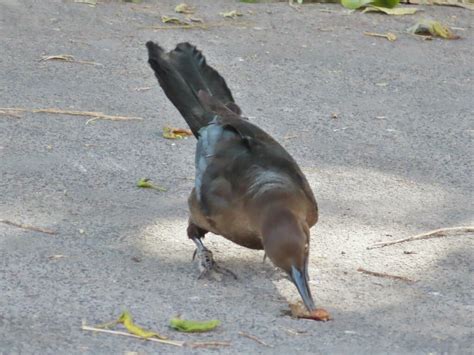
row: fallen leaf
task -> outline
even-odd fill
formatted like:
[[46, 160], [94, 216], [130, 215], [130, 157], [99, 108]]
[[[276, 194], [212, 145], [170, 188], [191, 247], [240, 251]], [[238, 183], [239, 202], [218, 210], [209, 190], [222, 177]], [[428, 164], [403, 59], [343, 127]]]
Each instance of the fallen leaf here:
[[67, 54], [62, 54], [58, 55], [42, 56], [41, 60], [44, 61], [55, 60], [66, 61], [70, 62], [75, 60], [74, 56]]
[[390, 41], [394, 41], [397, 39], [396, 35], [390, 32], [385, 33], [385, 34], [369, 32], [364, 32], [364, 34], [368, 36], [381, 37], [385, 38]]
[[362, 12], [362, 13], [373, 12], [380, 12], [384, 13], [388, 15], [402, 16], [403, 15], [411, 15], [416, 13], [418, 9], [416, 8], [399, 7], [395, 8], [389, 8], [378, 6], [371, 6], [373, 5], [366, 7]]
[[332, 319], [329, 313], [325, 310], [321, 308], [318, 308], [311, 312], [308, 312], [306, 308], [301, 302], [298, 302], [294, 304], [290, 304], [291, 315], [294, 317], [299, 318], [310, 319], [318, 321], [328, 321]]
[[219, 325], [220, 325], [220, 321], [218, 320], [201, 321], [185, 320], [178, 318], [172, 318], [170, 321], [170, 326], [174, 329], [183, 332], [205, 332], [210, 331], [214, 329]]
[[146, 339], [151, 338], [155, 338], [163, 340], [168, 339], [168, 337], [164, 336], [152, 331], [146, 330], [134, 323], [131, 315], [128, 311], [124, 311], [117, 320], [96, 326], [96, 328], [101, 329], [109, 329], [119, 324], [123, 324], [130, 334]]
[[220, 15], [226, 18], [234, 18], [239, 17], [244, 15], [236, 10], [231, 10], [233, 11], [224, 12], [220, 13]]
[[179, 13], [188, 14], [193, 14], [194, 12], [194, 8], [184, 3], [180, 3], [182, 4], [178, 4], [175, 8], [175, 12]]
[[192, 22], [200, 23], [204, 23], [204, 20], [200, 18], [192, 17], [188, 17], [186, 18]]
[[179, 18], [163, 15], [161, 18], [161, 20], [163, 23], [167, 23], [179, 25], [189, 25], [189, 24], [179, 19]]
[[120, 316], [118, 320], [118, 323], [122, 323], [125, 327], [130, 333], [141, 337], [146, 339], [148, 338], [155, 337], [159, 339], [167, 339], [167, 337], [159, 334], [155, 332], [146, 330], [142, 328], [134, 323], [131, 315], [129, 312], [125, 311]]
[[428, 35], [441, 37], [447, 39], [459, 39], [460, 37], [453, 32], [451, 28], [437, 21], [433, 20], [422, 20], [411, 27], [407, 30], [409, 33], [419, 35]]
[[164, 128], [163, 126], [163, 137], [167, 139], [180, 139], [185, 138], [189, 136], [191, 136], [194, 134], [188, 129], [177, 128], [169, 127], [165, 126]]
[[155, 185], [151, 183], [149, 178], [142, 178], [137, 182], [136, 186], [140, 188], [145, 188], [154, 189], [160, 191], [167, 191], [166, 189]]
[[367, 5], [368, 4], [369, 4], [373, 1], [371, 0], [341, 0], [341, 4], [345, 7], [349, 9], [357, 9]]

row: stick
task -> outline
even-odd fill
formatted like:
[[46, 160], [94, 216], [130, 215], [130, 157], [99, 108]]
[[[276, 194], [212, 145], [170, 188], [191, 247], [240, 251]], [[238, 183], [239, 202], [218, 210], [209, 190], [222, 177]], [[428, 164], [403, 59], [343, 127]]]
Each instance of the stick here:
[[136, 120], [144, 120], [140, 117], [120, 116], [108, 115], [100, 112], [84, 111], [78, 111], [64, 110], [56, 108], [37, 109], [15, 108], [0, 108], [0, 112], [4, 111], [17, 113], [18, 112], [44, 113], [59, 114], [69, 115], [76, 116], [88, 116], [94, 118], [87, 120], [86, 124], [99, 119], [115, 121]]
[[255, 336], [242, 332], [239, 332], [239, 336], [240, 335], [247, 338], [251, 339], [265, 346], [270, 347], [271, 347], [270, 345], [266, 344], [266, 343]]
[[10, 116], [16, 118], [20, 118], [22, 117], [18, 114], [11, 111], [4, 110], [0, 110], [0, 115]]
[[81, 328], [82, 330], [89, 331], [99, 332], [118, 335], [126, 336], [140, 339], [148, 341], [152, 341], [161, 343], [175, 346], [182, 347], [185, 343], [181, 341], [177, 341], [165, 340], [154, 338], [145, 338], [128, 333], [120, 331], [116, 331], [107, 329], [103, 329], [99, 328], [91, 327], [84, 325], [82, 325]]
[[198, 342], [190, 343], [191, 348], [195, 348], [212, 347], [217, 347], [221, 346], [226, 347], [231, 345], [231, 343], [226, 341], [211, 341], [207, 342]]
[[392, 275], [384, 273], [376, 272], [367, 270], [360, 267], [356, 270], [359, 272], [369, 275], [373, 276], [386, 278], [403, 281], [412, 283], [415, 282], [415, 281], [408, 278], [402, 276]]
[[379, 242], [367, 247], [368, 250], [376, 248], [380, 248], [391, 245], [403, 243], [411, 241], [443, 237], [451, 235], [456, 235], [460, 234], [473, 233], [474, 231], [474, 226], [462, 226], [460, 227], [442, 228], [419, 234], [406, 238], [396, 240], [392, 241]]
[[45, 228], [37, 227], [30, 225], [23, 224], [14, 222], [8, 220], [0, 219], [0, 223], [2, 223], [20, 228], [28, 230], [35, 231], [47, 234], [53, 235], [57, 234], [57, 232], [53, 230]]

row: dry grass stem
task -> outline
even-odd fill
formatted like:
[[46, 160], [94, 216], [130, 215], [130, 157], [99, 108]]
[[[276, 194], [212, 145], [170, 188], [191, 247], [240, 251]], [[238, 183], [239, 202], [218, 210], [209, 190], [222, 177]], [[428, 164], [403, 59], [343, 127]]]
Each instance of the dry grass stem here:
[[247, 338], [251, 339], [262, 345], [269, 347], [272, 347], [266, 343], [255, 336], [243, 332], [239, 332], [239, 336], [240, 335]]
[[359, 272], [369, 275], [378, 277], [387, 278], [395, 280], [403, 281], [411, 283], [415, 282], [415, 281], [408, 278], [402, 276], [392, 275], [384, 273], [376, 272], [367, 270], [359, 267], [357, 270]]
[[231, 343], [226, 341], [209, 341], [207, 342], [199, 342], [189, 343], [188, 345], [192, 348], [209, 348], [222, 347], [226, 347], [231, 345]]
[[413, 241], [427, 239], [444, 237], [458, 235], [462, 235], [468, 233], [474, 233], [474, 226], [462, 226], [460, 227], [442, 228], [419, 234], [409, 237], [392, 241], [378, 242], [366, 248], [368, 249], [381, 248], [386, 246], [408, 242]]
[[141, 117], [125, 116], [108, 115], [100, 112], [85, 111], [65, 110], [55, 108], [37, 109], [15, 108], [0, 108], [0, 112], [4, 111], [9, 112], [16, 114], [20, 112], [42, 113], [59, 114], [77, 116], [87, 116], [92, 118], [87, 121], [86, 124], [98, 120], [124, 121], [131, 120], [144, 120]]
[[43, 233], [52, 235], [56, 235], [58, 233], [55, 231], [50, 229], [28, 225], [7, 220], [1, 219], [0, 218], [0, 223], [3, 223], [8, 225], [17, 227], [22, 229], [40, 232]]
[[87, 331], [91, 331], [112, 334], [126, 336], [136, 338], [143, 340], [155, 342], [181, 347], [185, 344], [184, 342], [180, 341], [164, 340], [156, 338], [145, 338], [125, 332], [106, 329], [97, 328], [88, 326], [87, 325], [83, 325], [82, 324], [81, 329]]

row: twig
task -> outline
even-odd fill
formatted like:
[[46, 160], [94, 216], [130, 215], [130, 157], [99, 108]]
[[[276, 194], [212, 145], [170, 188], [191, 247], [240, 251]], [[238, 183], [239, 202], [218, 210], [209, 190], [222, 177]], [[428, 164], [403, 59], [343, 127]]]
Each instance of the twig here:
[[90, 61], [76, 60], [74, 56], [66, 54], [62, 54], [60, 55], [42, 56], [41, 61], [56, 61], [71, 62], [75, 63], [93, 65], [98, 66], [102, 66], [102, 64], [96, 62]]
[[415, 282], [415, 281], [408, 278], [402, 276], [392, 275], [384, 273], [376, 272], [367, 270], [359, 267], [357, 270], [359, 272], [369, 275], [373, 276], [386, 278], [403, 281], [412, 283]]
[[226, 341], [211, 341], [207, 342], [199, 342], [189, 343], [188, 346], [189, 344], [191, 348], [196, 348], [215, 347], [226, 347], [231, 345], [231, 343]]
[[143, 29], [159, 30], [178, 29], [202, 29], [206, 30], [215, 27], [225, 26], [230, 24], [236, 26], [248, 26], [250, 23], [243, 21], [232, 21], [234, 22], [227, 21], [208, 23], [192, 23], [181, 25], [160, 25], [140, 27]]
[[45, 228], [38, 227], [30, 225], [23, 224], [14, 222], [8, 220], [0, 219], [0, 223], [2, 223], [20, 228], [28, 230], [35, 231], [47, 234], [53, 235], [57, 234], [57, 232], [53, 230]]
[[10, 116], [16, 118], [20, 118], [22, 117], [18, 114], [11, 111], [5, 110], [0, 110], [0, 115]]
[[255, 336], [243, 332], [239, 332], [239, 336], [240, 335], [247, 338], [251, 339], [263, 345], [269, 347], [273, 347], [267, 344], [266, 343]]
[[82, 324], [81, 328], [82, 330], [89, 331], [99, 332], [118, 335], [126, 336], [140, 339], [148, 341], [152, 341], [175, 346], [182, 347], [185, 343], [186, 342], [178, 341], [164, 340], [156, 338], [145, 338], [132, 334], [120, 331], [90, 327]]
[[122, 116], [108, 115], [100, 112], [86, 111], [78, 111], [64, 110], [56, 108], [37, 109], [15, 108], [0, 108], [0, 112], [4, 111], [16, 113], [20, 112], [43, 113], [59, 114], [77, 116], [83, 116], [94, 117], [86, 121], [86, 124], [100, 119], [105, 120], [117, 121], [136, 120], [144, 120], [140, 117], [126, 116]]
[[460, 227], [442, 228], [419, 234], [406, 238], [400, 239], [393, 241], [378, 242], [366, 248], [369, 249], [380, 248], [391, 245], [403, 243], [411, 241], [443, 237], [451, 235], [456, 235], [460, 234], [473, 233], [474, 231], [474, 226], [462, 226]]

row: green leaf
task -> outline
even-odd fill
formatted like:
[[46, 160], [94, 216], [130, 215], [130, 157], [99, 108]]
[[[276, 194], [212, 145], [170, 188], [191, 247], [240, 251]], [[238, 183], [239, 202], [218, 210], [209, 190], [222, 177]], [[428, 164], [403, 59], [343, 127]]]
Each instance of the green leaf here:
[[389, 8], [393, 8], [399, 4], [400, 0], [373, 0], [375, 1], [371, 2], [371, 5], [380, 7]]
[[345, 7], [349, 9], [357, 9], [366, 5], [372, 2], [372, 0], [341, 0], [341, 4]]
[[413, 8], [401, 7], [391, 9], [389, 8], [377, 6], [369, 6], [363, 10], [362, 13], [373, 12], [380, 12], [384, 13], [388, 15], [394, 15], [398, 16], [405, 15], [411, 15], [416, 13], [418, 9], [417, 8]]
[[460, 37], [453, 32], [451, 28], [437, 21], [433, 20], [423, 20], [410, 27], [407, 31], [412, 34], [436, 36], [447, 39], [459, 39]]
[[398, 5], [400, 1], [401, 0], [341, 0], [341, 4], [345, 7], [351, 9], [358, 9], [366, 6], [370, 4], [370, 5], [387, 8], [392, 8]]
[[220, 321], [218, 320], [201, 321], [185, 320], [178, 318], [172, 318], [170, 321], [170, 326], [174, 329], [178, 331], [185, 332], [206, 332], [215, 329], [219, 324], [220, 326]]
[[142, 178], [137, 182], [136, 186], [140, 188], [147, 188], [154, 189], [160, 191], [167, 191], [165, 188], [156, 186], [155, 185], [151, 183], [149, 178]]

